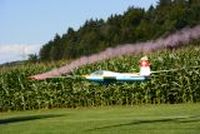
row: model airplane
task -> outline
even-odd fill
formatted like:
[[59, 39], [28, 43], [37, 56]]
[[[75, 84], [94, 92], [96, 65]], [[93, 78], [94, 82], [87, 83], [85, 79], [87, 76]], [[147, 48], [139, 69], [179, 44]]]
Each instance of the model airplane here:
[[[180, 70], [185, 69], [187, 68], [185, 67], [179, 68], [174, 69], [164, 70], [151, 71], [150, 66], [151, 65], [149, 61], [147, 56], [145, 56], [141, 58], [139, 62], [140, 70], [138, 73], [123, 73], [115, 72], [111, 71], [101, 70], [96, 71], [89, 75], [78, 76], [74, 75], [70, 76], [71, 75], [55, 77], [54, 76], [48, 77], [46, 78], [54, 79], [66, 78], [70, 78], [77, 79], [75, 78], [85, 79], [90, 81], [103, 83], [118, 82], [126, 82], [143, 81], [148, 80], [152, 74], [157, 74], [161, 73], [174, 72]], [[32, 77], [28, 77], [32, 80], [43, 80], [38, 77], [32, 76], [34, 77], [30, 76]], [[189, 68], [193, 69], [200, 68], [200, 66], [189, 66], [191, 67], [187, 67], [189, 69]]]
[[88, 80], [90, 81], [99, 82], [113, 82], [117, 81], [122, 82], [127, 82], [140, 81], [144, 81], [148, 79], [150, 77], [151, 73], [150, 67], [150, 63], [147, 56], [145, 56], [140, 59], [140, 72], [138, 73], [123, 73], [108, 71], [104, 70], [100, 70], [96, 71], [93, 73], [89, 75], [84, 75], [83, 77]]
[[[28, 77], [29, 79], [34, 80], [54, 79], [58, 79], [62, 78], [67, 79], [65, 78], [74, 79], [87, 80], [99, 83], [103, 83], [118, 82], [127, 82], [144, 81], [150, 79], [150, 77], [157, 76], [154, 74], [166, 73], [171, 72], [175, 72], [180, 70], [189, 69], [195, 69], [200, 68], [200, 66], [193, 66], [178, 68], [165, 70], [161, 70], [151, 71], [150, 65], [151, 65], [147, 56], [145, 56], [140, 59], [139, 64], [140, 71], [136, 73], [124, 73], [109, 71], [104, 70], [100, 70], [96, 71], [89, 75], [78, 76], [74, 75], [60, 76], [56, 77], [52, 72], [47, 74], [41, 74], [33, 76]], [[54, 72], [55, 74], [55, 71]]]

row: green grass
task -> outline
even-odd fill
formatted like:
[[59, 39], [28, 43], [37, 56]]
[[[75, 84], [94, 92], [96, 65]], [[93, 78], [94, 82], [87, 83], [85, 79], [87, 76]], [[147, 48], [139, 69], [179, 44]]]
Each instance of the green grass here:
[[55, 133], [65, 133], [69, 134], [74, 133], [92, 134], [101, 133], [114, 134], [119, 133], [123, 134], [128, 133], [155, 134], [153, 133], [164, 134], [180, 134], [184, 133], [189, 134], [193, 133], [195, 134], [199, 133], [200, 129], [200, 103], [195, 104], [178, 104], [172, 105], [168, 104], [156, 105], [146, 105], [124, 106], [100, 107], [89, 108], [67, 109], [62, 109], [42, 110], [34, 111], [14, 112], [0, 113], [0, 134], [13, 134], [11, 133], [19, 134], [29, 134], [44, 133], [48, 134]]

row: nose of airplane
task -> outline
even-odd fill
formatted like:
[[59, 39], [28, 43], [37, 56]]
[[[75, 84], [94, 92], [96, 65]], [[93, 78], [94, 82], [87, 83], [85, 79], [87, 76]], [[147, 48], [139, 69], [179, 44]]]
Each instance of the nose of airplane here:
[[82, 75], [83, 78], [88, 78], [90, 76], [88, 75]]

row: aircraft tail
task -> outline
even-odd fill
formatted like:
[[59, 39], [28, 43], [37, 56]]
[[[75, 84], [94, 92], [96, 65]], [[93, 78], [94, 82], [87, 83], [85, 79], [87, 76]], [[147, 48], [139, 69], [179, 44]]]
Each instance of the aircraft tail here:
[[149, 60], [147, 56], [145, 56], [141, 58], [139, 62], [140, 70], [139, 74], [142, 76], [150, 76], [151, 74], [151, 70], [150, 65], [151, 65]]

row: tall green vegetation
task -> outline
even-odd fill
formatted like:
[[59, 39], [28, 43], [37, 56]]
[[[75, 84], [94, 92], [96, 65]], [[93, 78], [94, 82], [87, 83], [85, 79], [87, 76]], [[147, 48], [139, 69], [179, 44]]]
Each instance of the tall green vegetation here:
[[141, 8], [130, 7], [121, 15], [114, 14], [109, 17], [106, 21], [102, 19], [93, 19], [87, 20], [83, 26], [82, 26], [76, 31], [72, 28], [68, 28], [67, 33], [60, 35], [56, 34], [53, 40], [51, 40], [42, 47], [39, 54], [40, 60], [45, 61], [53, 61], [63, 59], [72, 59], [77, 58], [83, 55], [89, 55], [103, 50], [109, 47], [114, 47], [119, 44], [134, 43], [140, 41], [145, 41], [158, 38], [158, 37], [169, 34], [186, 26], [193, 26], [200, 23], [200, 14], [199, 16], [200, 9], [200, 2], [197, 0], [159, 0], [156, 7], [150, 6], [148, 10], [145, 10]]
[[[200, 102], [200, 83], [199, 85], [200, 77], [200, 67], [195, 68], [194, 66], [200, 66], [200, 56], [199, 54], [200, 50], [199, 43], [195, 46], [191, 46], [177, 50], [164, 50], [157, 52], [148, 55], [152, 64], [152, 70], [162, 70], [179, 68], [180, 70], [153, 75], [150, 80], [144, 82], [124, 83], [112, 83], [108, 85], [101, 85], [89, 82], [79, 77], [71, 77], [50, 79], [42, 81], [34, 81], [27, 79], [27, 77], [37, 73], [43, 72], [64, 63], [50, 64], [46, 65], [42, 64], [30, 64], [14, 67], [0, 68], [0, 111], [17, 110], [25, 110], [45, 108], [64, 107], [100, 106], [103, 105], [123, 105], [146, 104], [174, 103], [193, 102]], [[135, 68], [138, 72], [138, 61], [142, 55], [135, 56], [123, 56], [90, 65], [83, 66], [75, 71], [74, 74], [79, 75], [90, 73], [96, 70], [101, 69], [123, 72], [132, 72]]]

